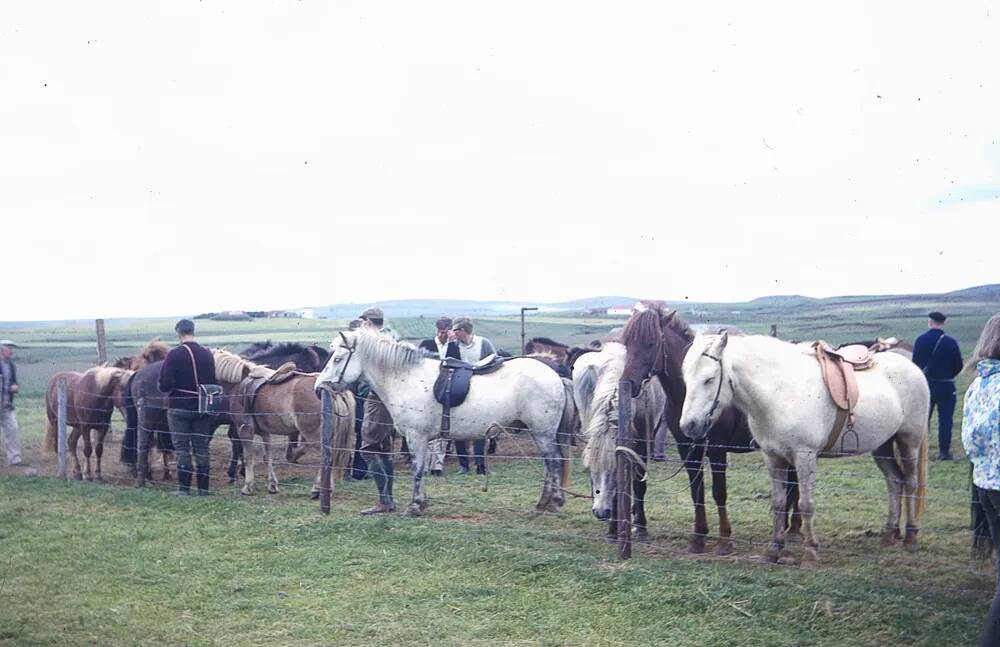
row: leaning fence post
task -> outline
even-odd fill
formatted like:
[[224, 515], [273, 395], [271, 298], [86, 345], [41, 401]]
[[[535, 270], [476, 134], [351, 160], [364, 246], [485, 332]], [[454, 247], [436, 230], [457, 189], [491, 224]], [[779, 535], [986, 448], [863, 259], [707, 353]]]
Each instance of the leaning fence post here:
[[[616, 451], [615, 472], [616, 494], [616, 516], [618, 547], [618, 557], [621, 561], [631, 558], [631, 526], [632, 526], [630, 493], [631, 483], [629, 461], [623, 453]], [[618, 384], [618, 425], [616, 447], [627, 447], [630, 439], [631, 407], [632, 403], [631, 382], [623, 381]]]
[[331, 502], [332, 443], [333, 419], [333, 412], [332, 393], [324, 387], [321, 391], [321, 464], [320, 487], [320, 512], [329, 515]]
[[67, 478], [67, 381], [65, 377], [60, 377], [57, 382], [57, 436], [58, 470], [57, 477], [63, 479]]
[[103, 319], [95, 319], [98, 360], [98, 364], [102, 365], [107, 362], [107, 352], [105, 328], [105, 323]]

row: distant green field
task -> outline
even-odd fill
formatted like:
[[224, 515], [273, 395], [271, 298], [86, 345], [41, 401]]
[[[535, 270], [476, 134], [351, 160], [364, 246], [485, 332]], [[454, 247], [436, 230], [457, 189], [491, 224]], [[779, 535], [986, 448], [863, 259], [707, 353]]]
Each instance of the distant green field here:
[[[305, 496], [312, 469], [279, 465], [282, 493], [242, 499], [218, 474], [226, 448], [221, 438], [214, 441], [216, 497], [179, 500], [158, 489], [139, 491], [120, 485], [58, 482], [50, 478], [53, 460], [38, 449], [44, 423], [43, 390], [51, 373], [93, 365], [96, 355], [91, 326], [6, 329], [3, 334], [23, 344], [17, 358], [23, 393], [18, 404], [27, 457], [43, 474], [35, 479], [0, 469], [0, 636], [0, 645], [348, 644], [521, 645], [957, 645], [974, 643], [996, 579], [989, 568], [974, 568], [969, 559], [967, 463], [931, 463], [928, 507], [918, 555], [878, 546], [885, 510], [885, 483], [869, 458], [820, 462], [816, 525], [820, 538], [820, 568], [811, 573], [793, 567], [801, 548], [789, 547], [789, 566], [765, 567], [753, 559], [769, 536], [768, 485], [759, 454], [732, 457], [729, 506], [738, 542], [734, 558], [690, 557], [684, 551], [692, 517], [687, 481], [673, 463], [653, 465], [647, 502], [653, 545], [638, 548], [631, 563], [619, 565], [601, 538], [604, 527], [589, 515], [589, 501], [571, 498], [562, 514], [539, 517], [530, 511], [540, 487], [541, 471], [529, 442], [503, 436], [489, 483], [449, 472], [427, 486], [432, 505], [425, 519], [361, 518], [355, 513], [374, 499], [370, 481], [338, 483], [331, 517], [321, 517]], [[774, 323], [786, 339], [825, 338], [835, 343], [877, 336], [916, 337], [934, 304], [862, 299], [826, 306], [697, 306], [681, 313], [693, 323], [725, 323], [765, 334]], [[328, 343], [345, 321], [274, 319], [253, 322], [198, 322], [202, 341], [232, 348], [262, 340]], [[527, 333], [581, 345], [624, 323], [623, 319], [566, 315], [529, 317]], [[1000, 309], [1000, 302], [949, 302], [949, 330], [968, 354], [987, 318]], [[171, 340], [173, 320], [152, 320], [107, 328], [111, 355], [133, 354], [153, 336]], [[477, 319], [477, 331], [513, 353], [520, 345], [520, 322], [515, 316]], [[411, 341], [431, 335], [434, 318], [390, 318], [391, 326]], [[589, 491], [587, 474], [576, 460], [572, 472], [572, 490]], [[117, 471], [117, 430], [105, 460], [110, 473]], [[396, 499], [406, 500], [407, 475], [400, 470]]]

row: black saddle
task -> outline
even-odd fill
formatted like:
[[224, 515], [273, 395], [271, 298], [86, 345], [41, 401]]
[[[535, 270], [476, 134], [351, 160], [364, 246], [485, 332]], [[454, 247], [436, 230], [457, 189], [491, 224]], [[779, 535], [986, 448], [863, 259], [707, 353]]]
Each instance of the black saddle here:
[[438, 376], [433, 387], [433, 391], [435, 398], [443, 407], [441, 431], [446, 433], [450, 428], [450, 409], [463, 403], [469, 392], [473, 375], [490, 373], [496, 371], [502, 366], [506, 359], [493, 354], [474, 364], [451, 358], [446, 358], [441, 362]]

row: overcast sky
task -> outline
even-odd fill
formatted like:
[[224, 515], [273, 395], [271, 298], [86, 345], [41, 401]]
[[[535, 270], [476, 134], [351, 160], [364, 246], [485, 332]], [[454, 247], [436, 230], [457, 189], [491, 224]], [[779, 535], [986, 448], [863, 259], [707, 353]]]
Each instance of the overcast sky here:
[[768, 294], [834, 294], [942, 291], [1000, 281], [1000, 30], [987, 2], [690, 3], [466, 2], [7, 2], [0, 7], [0, 320], [179, 314], [231, 308], [257, 309], [423, 297], [554, 301], [601, 294], [739, 301]]

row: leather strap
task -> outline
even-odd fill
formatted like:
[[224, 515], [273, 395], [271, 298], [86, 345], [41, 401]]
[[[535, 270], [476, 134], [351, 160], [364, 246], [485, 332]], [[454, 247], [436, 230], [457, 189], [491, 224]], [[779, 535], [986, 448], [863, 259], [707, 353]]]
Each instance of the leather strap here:
[[195, 381], [195, 390], [191, 391], [184, 389], [177, 389], [180, 391], [191, 393], [199, 394], [198, 387], [200, 386], [200, 382], [197, 371], [195, 358], [193, 352], [190, 347], [183, 343], [180, 345], [185, 348], [188, 352], [192, 362], [193, 373]]

